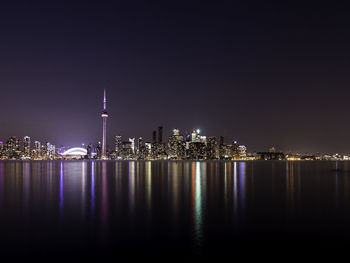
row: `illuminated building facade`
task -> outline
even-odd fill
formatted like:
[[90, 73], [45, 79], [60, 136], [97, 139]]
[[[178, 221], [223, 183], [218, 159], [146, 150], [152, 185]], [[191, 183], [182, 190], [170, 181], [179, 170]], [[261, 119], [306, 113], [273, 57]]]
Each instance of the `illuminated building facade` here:
[[86, 152], [87, 158], [91, 159], [92, 157], [92, 145], [90, 144], [88, 144], [86, 148]]
[[208, 138], [207, 151], [207, 158], [212, 160], [217, 159], [219, 158], [219, 154], [217, 142], [217, 138], [214, 136], [212, 136]]
[[30, 156], [31, 150], [30, 152], [31, 141], [29, 136], [25, 136], [23, 140], [23, 149], [24, 157], [25, 157], [29, 158]]
[[33, 152], [33, 158], [35, 159], [39, 159], [41, 156], [41, 143], [39, 141], [35, 141], [34, 143]]
[[115, 137], [115, 154], [116, 158], [121, 158], [122, 156], [122, 136], [118, 135], [116, 136]]
[[173, 132], [173, 133], [170, 137], [169, 135], [168, 144], [168, 159], [176, 159], [180, 160], [185, 159], [185, 145], [184, 138], [181, 134], [180, 136], [180, 132], [178, 129], [174, 129]]

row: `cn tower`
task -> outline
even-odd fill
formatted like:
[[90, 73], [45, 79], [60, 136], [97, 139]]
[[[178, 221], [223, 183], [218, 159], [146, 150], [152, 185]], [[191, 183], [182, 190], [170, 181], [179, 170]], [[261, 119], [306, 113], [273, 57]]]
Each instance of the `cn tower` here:
[[106, 90], [104, 90], [104, 98], [103, 107], [103, 111], [101, 115], [101, 116], [103, 120], [103, 131], [102, 148], [102, 152], [101, 157], [102, 159], [106, 159], [107, 158], [106, 147], [106, 123], [108, 115], [107, 111], [106, 110]]

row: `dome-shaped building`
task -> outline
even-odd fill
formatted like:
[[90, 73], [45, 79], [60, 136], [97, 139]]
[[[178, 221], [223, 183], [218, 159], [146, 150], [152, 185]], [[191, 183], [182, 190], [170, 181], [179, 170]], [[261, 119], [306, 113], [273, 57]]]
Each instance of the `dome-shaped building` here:
[[83, 148], [77, 147], [73, 148], [71, 148], [64, 152], [62, 155], [65, 159], [84, 159], [87, 154], [87, 150]]

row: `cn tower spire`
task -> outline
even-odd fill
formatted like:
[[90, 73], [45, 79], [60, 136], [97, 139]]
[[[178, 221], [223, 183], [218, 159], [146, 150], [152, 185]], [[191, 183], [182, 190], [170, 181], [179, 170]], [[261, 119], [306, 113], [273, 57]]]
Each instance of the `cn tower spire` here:
[[107, 159], [106, 144], [106, 123], [108, 115], [107, 111], [106, 110], [106, 91], [104, 88], [104, 94], [103, 107], [103, 111], [101, 115], [101, 116], [103, 120], [103, 131], [102, 146], [101, 159]]
[[106, 91], [104, 88], [104, 111], [106, 111]]

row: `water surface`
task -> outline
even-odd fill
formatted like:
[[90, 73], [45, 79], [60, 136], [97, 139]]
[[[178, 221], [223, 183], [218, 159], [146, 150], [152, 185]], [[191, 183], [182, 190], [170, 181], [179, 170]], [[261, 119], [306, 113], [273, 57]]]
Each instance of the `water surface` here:
[[61, 259], [68, 260], [94, 260], [128, 258], [150, 258], [165, 259], [239, 257], [247, 259], [254, 254], [276, 257], [278, 251], [290, 256], [298, 256], [305, 252], [312, 257], [339, 256], [349, 245], [350, 223], [350, 162], [295, 162], [273, 161], [239, 162], [210, 161], [206, 162], [182, 161], [0, 161], [0, 251], [3, 258], [47, 260]]

